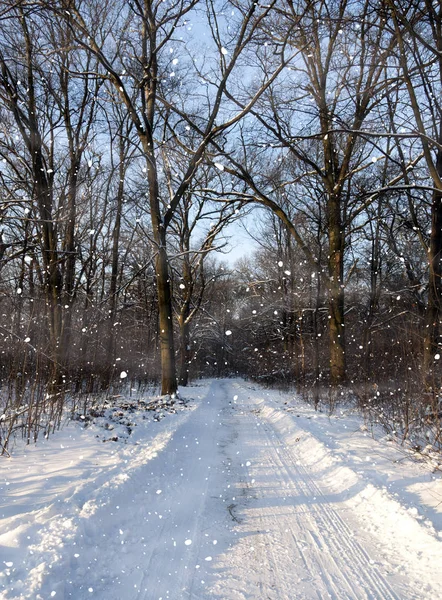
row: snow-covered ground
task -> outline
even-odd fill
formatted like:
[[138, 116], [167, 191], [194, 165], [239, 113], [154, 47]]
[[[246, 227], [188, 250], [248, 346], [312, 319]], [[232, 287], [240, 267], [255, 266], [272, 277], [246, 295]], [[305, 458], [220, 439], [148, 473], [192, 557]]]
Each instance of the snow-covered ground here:
[[[184, 391], [193, 400], [181, 410], [156, 422], [143, 411], [131, 413], [130, 436], [112, 436], [114, 425], [84, 427], [76, 422], [34, 447], [16, 447], [11, 458], [0, 458], [0, 598], [5, 599], [30, 599], [167, 600], [324, 599], [433, 600], [442, 596], [442, 493], [441, 472], [436, 459], [422, 461], [385, 438], [374, 440], [357, 415], [339, 413], [329, 418], [294, 399], [293, 395], [267, 390], [236, 380], [210, 381]], [[119, 437], [119, 441], [102, 442], [103, 438]]]

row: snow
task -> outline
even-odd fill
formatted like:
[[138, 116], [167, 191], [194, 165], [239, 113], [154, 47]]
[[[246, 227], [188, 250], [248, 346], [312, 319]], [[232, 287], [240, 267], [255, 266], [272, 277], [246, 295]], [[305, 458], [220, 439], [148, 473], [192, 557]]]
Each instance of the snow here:
[[[153, 412], [130, 410], [130, 435], [125, 422], [110, 421], [110, 410], [87, 427], [75, 421], [48, 439], [41, 439], [36, 446], [16, 446], [10, 458], [1, 459], [0, 498], [0, 597], [5, 600], [59, 598], [111, 600], [206, 598], [241, 600], [259, 598], [286, 600], [314, 598], [424, 600], [437, 598], [442, 585], [442, 507], [441, 460], [408, 452], [378, 430], [374, 438], [359, 416], [346, 409], [332, 416], [316, 412], [289, 393], [272, 392], [239, 380], [213, 380], [181, 391], [192, 400], [175, 413], [164, 412], [162, 420], [152, 420]], [[110, 441], [103, 421], [115, 428], [119, 442]]]

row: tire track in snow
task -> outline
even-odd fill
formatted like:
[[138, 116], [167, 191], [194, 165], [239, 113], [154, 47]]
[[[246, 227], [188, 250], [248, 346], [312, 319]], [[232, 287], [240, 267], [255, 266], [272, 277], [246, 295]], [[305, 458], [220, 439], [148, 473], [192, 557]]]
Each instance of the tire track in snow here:
[[[232, 415], [240, 435], [238, 447], [251, 458], [252, 464], [247, 480], [254, 476], [256, 483], [251, 486], [257, 496], [239, 504], [242, 523], [236, 527], [238, 541], [219, 561], [227, 576], [223, 585], [213, 585], [211, 598], [309, 600], [313, 598], [343, 600], [430, 600], [437, 597], [436, 589], [421, 578], [418, 569], [408, 562], [403, 575], [395, 571], [394, 565], [401, 566], [400, 540], [386, 540], [363, 527], [353, 503], [346, 500], [358, 487], [337, 491], [326, 483], [330, 474], [328, 466], [323, 473], [316, 473], [317, 468], [310, 469], [308, 459], [305, 467], [300, 460], [299, 446], [293, 443], [298, 431], [302, 434], [312, 436], [308, 430], [299, 429], [298, 424], [282, 411], [267, 407], [263, 396], [243, 400], [250, 394], [243, 384], [234, 383], [232, 392], [241, 396]], [[254, 557], [247, 551], [251, 540], [259, 548]], [[286, 419], [275, 423], [275, 416], [290, 420], [290, 429]], [[373, 514], [374, 504], [366, 515]], [[365, 483], [354, 474], [364, 488]], [[313, 438], [314, 443], [323, 445]], [[359, 502], [359, 493], [355, 497]]]
[[[293, 537], [287, 544], [293, 557], [294, 566], [301, 574], [301, 587], [291, 595], [283, 596], [285, 585], [281, 587], [279, 598], [293, 599], [328, 598], [352, 600], [434, 600], [439, 594], [441, 576], [434, 562], [442, 555], [441, 544], [417, 521], [410, 517], [396, 500], [364, 480], [310, 432], [307, 421], [306, 428], [283, 410], [264, 399], [275, 394], [249, 390], [243, 385], [234, 384], [241, 397], [248, 396], [248, 400], [240, 404], [246, 414], [245, 421], [255, 414], [257, 426], [266, 445], [264, 450], [260, 450], [256, 431], [251, 431], [244, 427], [248, 443], [257, 450], [250, 476], [257, 477], [255, 487], [259, 497], [253, 508], [244, 509], [244, 520], [260, 519], [263, 526], [270, 526], [269, 536], [277, 540], [285, 529]], [[283, 503], [288, 514], [280, 514]], [[270, 564], [274, 559], [269, 555]]]
[[[290, 529], [294, 539], [298, 533], [309, 538], [314, 549], [312, 555], [313, 566], [306, 565], [312, 575], [321, 572], [326, 583], [327, 588], [334, 598], [341, 600], [360, 600], [364, 598], [376, 600], [401, 600], [374, 566], [368, 554], [356, 540], [342, 520], [338, 512], [331, 507], [329, 502], [305, 469], [296, 464], [298, 460], [283, 442], [279, 433], [266, 421], [267, 425], [264, 429], [273, 464], [288, 487], [295, 492], [294, 497], [303, 496], [310, 500], [309, 509], [302, 513], [302, 519], [295, 513], [299, 530]], [[362, 589], [354, 590], [351, 582], [358, 582]], [[309, 528], [304, 527], [304, 519], [308, 522]]]
[[[280, 409], [276, 410], [267, 406], [265, 413], [281, 444], [285, 444], [289, 459], [302, 474], [302, 479], [316, 496], [322, 498], [325, 510], [333, 509], [323, 491], [340, 497], [341, 510], [333, 512], [337, 528], [353, 542], [359, 541], [360, 560], [370, 559], [370, 554], [384, 562], [380, 570], [389, 575], [388, 583], [402, 600], [432, 600], [440, 595], [441, 575], [436, 565], [442, 560], [442, 544], [423, 523], [412, 518], [396, 499], [360, 477], [339, 458], [333, 457], [334, 453], [313, 435], [308, 427], [299, 427], [299, 422]], [[325, 461], [321, 472], [306, 452]], [[349, 493], [349, 481], [353, 481], [353, 493]], [[350, 531], [349, 522], [353, 525], [354, 534]], [[295, 443], [302, 436], [301, 444]]]

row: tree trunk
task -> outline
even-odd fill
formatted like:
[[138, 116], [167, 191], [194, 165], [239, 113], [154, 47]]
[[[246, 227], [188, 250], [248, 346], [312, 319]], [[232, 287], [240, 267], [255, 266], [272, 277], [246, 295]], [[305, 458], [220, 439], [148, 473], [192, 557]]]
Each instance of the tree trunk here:
[[154, 239], [156, 246], [155, 268], [157, 280], [157, 291], [159, 322], [159, 330], [161, 365], [161, 394], [173, 394], [177, 391], [176, 368], [173, 328], [173, 318], [171, 289], [169, 275], [169, 264], [166, 245], [166, 231], [161, 214], [159, 197], [157, 173], [154, 162], [154, 156], [150, 151], [153, 145], [153, 139], [151, 143], [146, 138], [144, 142], [146, 154], [149, 157], [147, 161], [151, 218]]
[[317, 410], [319, 405], [320, 379], [319, 349], [318, 326], [318, 315], [319, 301], [316, 297], [316, 303], [315, 308], [313, 314], [313, 332], [314, 336], [313, 351], [313, 368], [314, 376], [313, 397], [315, 410]]
[[[441, 266], [442, 246], [442, 191], [438, 190], [433, 192], [431, 212], [432, 221], [431, 230], [430, 243], [428, 255], [429, 263], [429, 285], [428, 300], [425, 323], [424, 343], [423, 372], [425, 384], [429, 388], [433, 387], [433, 377], [434, 357], [440, 350], [439, 346], [441, 305], [442, 293], [442, 270]], [[439, 174], [442, 177], [442, 151], [438, 150], [436, 166]]]
[[190, 323], [188, 323], [186, 318], [180, 317], [180, 351], [179, 384], [182, 386], [187, 386], [189, 377], [190, 349]]
[[371, 229], [371, 238], [370, 277], [370, 290], [368, 306], [364, 325], [362, 347], [363, 345], [362, 366], [364, 372], [365, 380], [369, 381], [372, 375], [371, 370], [371, 365], [372, 349], [371, 345], [372, 337], [372, 327], [375, 314], [378, 309], [379, 297], [379, 281], [378, 283], [380, 268], [380, 228], [382, 209], [382, 204], [379, 200], [375, 221], [375, 225]]
[[65, 261], [63, 302], [64, 306], [63, 315], [62, 347], [61, 349], [62, 361], [65, 365], [69, 364], [71, 349], [70, 339], [71, 337], [73, 302], [76, 260], [75, 249], [76, 202], [77, 198], [77, 192], [78, 172], [80, 165], [80, 160], [72, 155], [70, 169], [67, 212], [68, 220], [65, 236], [63, 249], [67, 256]]
[[42, 222], [41, 227], [42, 252], [45, 277], [44, 282], [47, 312], [49, 323], [50, 356], [51, 362], [49, 388], [51, 393], [57, 390], [61, 381], [60, 367], [62, 366], [61, 345], [62, 320], [61, 311], [61, 302], [62, 278], [59, 266], [57, 246], [57, 238], [52, 213], [52, 195], [51, 186], [44, 173], [44, 164], [41, 154], [41, 145], [33, 144], [31, 148], [37, 148], [33, 154], [34, 193], [39, 210], [39, 215]]
[[[155, 269], [157, 280], [157, 291], [159, 322], [159, 331], [161, 366], [161, 394], [175, 394], [177, 390], [176, 365], [173, 329], [172, 295], [169, 274], [169, 264], [166, 243], [166, 225], [162, 216], [154, 149], [154, 140], [151, 131], [146, 134], [139, 132], [145, 154], [148, 177], [150, 214], [154, 240], [156, 247]], [[151, 127], [154, 119], [155, 94], [146, 83], [145, 93], [146, 97], [146, 109]], [[157, 73], [156, 56], [152, 72]]]
[[157, 287], [159, 314], [160, 346], [162, 373], [161, 380], [161, 394], [174, 394], [177, 390], [175, 355], [173, 331], [172, 305], [168, 264], [168, 259], [165, 244], [165, 233], [162, 227], [159, 232], [159, 241], [156, 260]]
[[117, 194], [116, 211], [114, 226], [112, 234], [112, 246], [111, 275], [109, 293], [110, 305], [108, 321], [108, 336], [105, 363], [106, 375], [104, 379], [105, 386], [109, 384], [112, 376], [115, 348], [115, 330], [114, 325], [116, 317], [118, 294], [117, 290], [118, 285], [119, 258], [121, 223], [124, 195], [125, 168], [124, 159], [124, 144], [122, 138], [120, 138], [119, 159], [119, 181]]
[[341, 219], [340, 202], [337, 196], [331, 195], [329, 199], [329, 278], [329, 312], [330, 360], [330, 379], [333, 387], [343, 384], [346, 378], [344, 303], [343, 268], [344, 240]]

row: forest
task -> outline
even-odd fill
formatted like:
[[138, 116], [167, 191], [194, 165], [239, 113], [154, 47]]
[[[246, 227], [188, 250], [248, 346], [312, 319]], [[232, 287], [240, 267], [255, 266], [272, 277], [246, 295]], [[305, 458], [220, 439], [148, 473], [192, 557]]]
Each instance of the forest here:
[[[442, 416], [441, 386], [442, 212], [442, 0], [132, 0], [0, 0], [0, 452], [6, 452], [11, 436], [20, 436], [29, 443], [58, 428], [67, 410], [93, 404], [94, 396], [127, 386], [158, 385], [162, 394], [173, 395], [197, 378], [242, 376], [266, 385], [294, 389], [317, 408], [323, 401], [333, 407], [342, 397], [355, 402], [373, 419], [404, 438], [423, 427], [429, 443], [440, 448]], [[240, 226], [250, 230], [255, 245], [236, 261], [228, 261], [228, 243]]]

